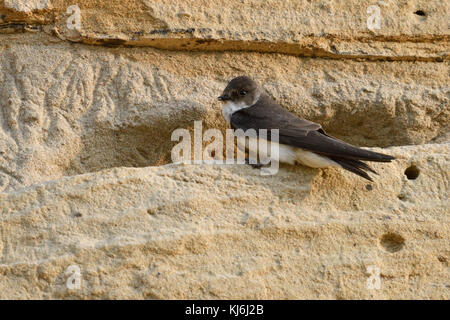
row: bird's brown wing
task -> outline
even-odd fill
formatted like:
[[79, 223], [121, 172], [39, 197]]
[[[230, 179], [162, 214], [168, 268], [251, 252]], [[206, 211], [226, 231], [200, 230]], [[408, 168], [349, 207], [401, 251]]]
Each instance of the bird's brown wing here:
[[[369, 161], [388, 162], [394, 159], [394, 157], [362, 149], [351, 145], [343, 141], [327, 135], [319, 124], [306, 120], [302, 119], [286, 110], [268, 97], [262, 97], [254, 106], [240, 110], [234, 113], [231, 118], [231, 125], [233, 129], [241, 129], [245, 131], [249, 129], [254, 129], [258, 132], [259, 129], [279, 129], [279, 143], [289, 145], [308, 150], [331, 157], [338, 157], [344, 159], [365, 160]], [[267, 139], [271, 140], [269, 134]]]
[[235, 129], [239, 128], [245, 130], [252, 128], [257, 130], [260, 129], [285, 129], [287, 133], [292, 132], [296, 136], [306, 136], [308, 132], [322, 129], [321, 125], [301, 118], [288, 111], [273, 101], [270, 97], [263, 95], [253, 107], [246, 108], [234, 113], [231, 119], [231, 126]]

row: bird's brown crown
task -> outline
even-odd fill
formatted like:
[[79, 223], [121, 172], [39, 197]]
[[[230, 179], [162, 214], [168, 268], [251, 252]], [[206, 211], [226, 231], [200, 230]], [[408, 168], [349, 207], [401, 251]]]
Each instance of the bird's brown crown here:
[[219, 100], [224, 101], [230, 101], [236, 103], [243, 103], [249, 106], [253, 104], [258, 98], [260, 94], [260, 89], [257, 83], [253, 81], [253, 80], [246, 76], [240, 76], [231, 80], [223, 91], [222, 95], [218, 97]]

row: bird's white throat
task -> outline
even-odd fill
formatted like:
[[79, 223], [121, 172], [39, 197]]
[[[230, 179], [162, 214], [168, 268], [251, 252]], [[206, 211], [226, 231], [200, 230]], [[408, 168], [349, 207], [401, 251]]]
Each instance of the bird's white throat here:
[[235, 112], [245, 108], [250, 107], [243, 102], [237, 104], [231, 101], [227, 101], [224, 105], [222, 109], [222, 114], [229, 125], [231, 121], [231, 117]]
[[259, 101], [260, 95], [258, 94], [255, 98], [251, 105], [248, 105], [243, 102], [237, 103], [231, 101], [227, 101], [224, 105], [222, 109], [222, 114], [229, 125], [231, 121], [231, 116], [236, 112], [242, 109], [250, 107], [254, 105]]

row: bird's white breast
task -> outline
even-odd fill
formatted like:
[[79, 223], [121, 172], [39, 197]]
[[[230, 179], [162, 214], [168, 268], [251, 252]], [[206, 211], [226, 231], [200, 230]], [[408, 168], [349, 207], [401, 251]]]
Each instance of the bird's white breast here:
[[[269, 141], [266, 141], [265, 148], [260, 148], [259, 139], [250, 137], [249, 136], [248, 141], [238, 139], [237, 142], [238, 147], [242, 150], [247, 150], [259, 155], [260, 158], [264, 159], [271, 158], [272, 160], [293, 165], [297, 162], [307, 166], [315, 168], [336, 167], [341, 167], [341, 166], [326, 156], [322, 156], [313, 152], [292, 146]], [[274, 149], [271, 144], [276, 144]], [[271, 154], [273, 150], [276, 153]]]

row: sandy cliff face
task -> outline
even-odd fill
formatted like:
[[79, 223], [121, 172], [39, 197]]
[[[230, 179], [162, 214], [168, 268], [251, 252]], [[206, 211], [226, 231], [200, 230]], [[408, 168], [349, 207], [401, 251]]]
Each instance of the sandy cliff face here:
[[[80, 30], [67, 28], [67, 20], [74, 15], [66, 10], [74, 2], [54, 0], [16, 1], [0, 0], [0, 298], [291, 298], [450, 298], [449, 251], [449, 121], [450, 117], [448, 3], [439, 1], [386, 1], [380, 7], [380, 29], [367, 27], [369, 1], [229, 1], [220, 6], [209, 1], [76, 1], [81, 11]], [[321, 123], [329, 133], [352, 143], [399, 157], [391, 164], [373, 165], [380, 174], [372, 184], [341, 170], [283, 166], [277, 175], [267, 177], [246, 166], [170, 165], [171, 133], [176, 128], [192, 129], [194, 120], [202, 120], [204, 128], [226, 129], [217, 98], [229, 79], [244, 73], [256, 79], [281, 105], [303, 117]], [[82, 275], [80, 288], [67, 288], [68, 266], [78, 266]], [[371, 289], [367, 281], [374, 278], [372, 269], [379, 273], [380, 289]]]

